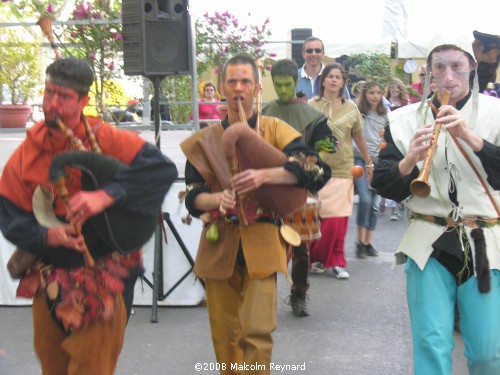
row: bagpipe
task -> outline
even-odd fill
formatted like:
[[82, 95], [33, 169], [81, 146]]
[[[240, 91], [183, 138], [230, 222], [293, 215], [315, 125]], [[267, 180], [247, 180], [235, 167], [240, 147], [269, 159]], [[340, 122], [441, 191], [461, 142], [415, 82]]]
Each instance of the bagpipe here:
[[[293, 185], [277, 184], [265, 184], [250, 193], [251, 198], [255, 200], [261, 207], [277, 214], [281, 219], [280, 232], [287, 243], [297, 246], [302, 241], [310, 241], [318, 239], [321, 235], [319, 228], [319, 200], [309, 196], [307, 189]], [[241, 101], [238, 102], [240, 121], [232, 124], [223, 132], [222, 139], [223, 150], [230, 167], [231, 175], [247, 169], [257, 169], [282, 167], [290, 158], [282, 151], [267, 142], [261, 137], [262, 97], [262, 87], [259, 88], [256, 103], [256, 123], [255, 130], [248, 125], [246, 114]], [[241, 200], [237, 194], [236, 198], [238, 215], [240, 219], [240, 224], [247, 225]], [[259, 85], [261, 86], [261, 68], [260, 59], [257, 63], [259, 70]]]
[[[229, 163], [232, 176], [241, 170], [280, 167], [289, 159], [283, 152], [262, 139], [261, 134], [262, 104], [262, 72], [263, 64], [262, 60], [257, 60], [256, 64], [259, 72], [258, 89], [256, 100], [256, 123], [255, 130], [250, 128], [242, 103], [238, 100], [240, 121], [229, 126], [224, 132], [222, 138], [222, 144], [225, 156]], [[265, 208], [280, 215], [286, 215], [295, 211], [305, 203], [307, 195], [306, 189], [290, 185], [270, 185], [264, 184], [252, 193], [253, 198]], [[237, 203], [240, 201], [237, 196]], [[240, 209], [240, 216], [243, 214]]]
[[[240, 171], [248, 169], [258, 169], [280, 167], [289, 159], [283, 152], [267, 142], [259, 135], [259, 127], [256, 127], [256, 132], [248, 126], [240, 101], [240, 122], [232, 124], [224, 132], [222, 138], [222, 144], [225, 155], [230, 165], [231, 173], [233, 175]], [[304, 205], [307, 197], [307, 189], [289, 185], [277, 185], [265, 184], [252, 192], [252, 197], [265, 208], [280, 215], [287, 215], [295, 211]]]
[[[66, 168], [72, 167], [81, 171], [82, 178], [81, 182], [82, 190], [87, 191], [93, 191], [102, 187], [111, 181], [116, 174], [130, 167], [116, 159], [102, 154], [99, 145], [85, 116], [82, 114], [81, 120], [84, 124], [87, 137], [93, 151], [87, 151], [82, 142], [60, 119], [55, 119], [59, 130], [63, 133], [70, 143], [72, 150], [61, 153], [52, 159], [49, 171], [49, 181], [57, 187], [59, 197], [67, 204], [69, 199], [65, 184]], [[147, 242], [154, 232], [159, 215], [143, 215], [128, 211], [118, 206], [111, 206], [99, 214], [88, 219], [97, 236], [107, 247], [124, 255], [137, 250]], [[34, 193], [33, 200], [33, 208], [34, 214], [40, 224], [46, 227], [62, 225], [53, 211], [53, 203], [54, 197], [51, 191], [39, 184]], [[21, 249], [17, 248], [9, 260], [7, 266], [9, 272], [14, 279], [20, 279], [36, 262], [37, 256]], [[42, 17], [37, 23], [49, 40], [55, 53], [56, 59], [60, 59], [60, 54], [54, 40], [51, 21], [50, 17]], [[84, 255], [86, 266], [94, 266], [95, 262], [86, 245]], [[76, 235], [81, 235], [81, 228], [75, 228]], [[159, 208], [163, 202], [158, 202]]]
[[[143, 246], [150, 238], [154, 232], [158, 218], [158, 214], [148, 215], [135, 213], [118, 206], [111, 206], [99, 214], [88, 219], [100, 239], [111, 249], [115, 250], [124, 255], [134, 251]], [[49, 171], [49, 180], [58, 187], [59, 194], [64, 201], [64, 191], [65, 170], [69, 167], [76, 168], [82, 172], [81, 182], [82, 190], [87, 191], [94, 191], [111, 182], [116, 174], [129, 168], [127, 165], [116, 159], [102, 154], [78, 150], [64, 152], [53, 158]], [[159, 208], [162, 202], [158, 202]]]

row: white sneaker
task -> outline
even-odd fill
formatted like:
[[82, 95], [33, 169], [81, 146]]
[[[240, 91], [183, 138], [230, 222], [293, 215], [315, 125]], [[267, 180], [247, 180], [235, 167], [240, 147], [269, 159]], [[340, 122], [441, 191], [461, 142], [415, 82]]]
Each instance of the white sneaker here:
[[321, 274], [324, 273], [325, 270], [324, 265], [320, 262], [313, 262], [311, 265], [311, 273], [317, 274]]
[[337, 279], [349, 279], [350, 275], [349, 274], [343, 267], [336, 266], [332, 268], [332, 270]]

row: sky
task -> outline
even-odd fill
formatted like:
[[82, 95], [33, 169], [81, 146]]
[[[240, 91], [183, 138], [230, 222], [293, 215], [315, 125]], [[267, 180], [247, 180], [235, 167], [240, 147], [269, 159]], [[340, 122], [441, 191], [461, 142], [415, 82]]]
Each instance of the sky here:
[[[406, 3], [408, 40], [423, 43], [429, 42], [436, 32], [450, 28], [472, 33], [475, 29], [486, 32], [496, 26], [497, 30], [495, 34], [500, 34], [500, 27], [497, 18], [500, 14], [500, 0], [476, 0], [466, 3], [450, 0], [379, 0], [325, 1], [293, 2], [286, 0], [189, 0], [190, 12], [192, 17], [202, 16], [206, 12], [212, 14], [216, 11], [221, 12], [228, 11], [239, 19], [241, 24], [262, 24], [268, 16], [270, 20], [269, 26], [272, 31], [271, 41], [290, 41], [290, 30], [296, 28], [311, 28], [314, 36], [320, 37], [325, 43], [338, 43], [380, 40], [382, 36], [385, 2], [393, 4], [400, 2]], [[491, 20], [491, 27], [486, 21]], [[283, 58], [288, 56], [277, 56]]]

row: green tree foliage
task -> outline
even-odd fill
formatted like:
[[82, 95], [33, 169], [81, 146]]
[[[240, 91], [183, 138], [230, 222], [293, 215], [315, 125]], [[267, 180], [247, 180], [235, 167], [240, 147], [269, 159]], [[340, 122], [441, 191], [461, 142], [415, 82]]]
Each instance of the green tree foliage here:
[[[39, 52], [38, 44], [25, 42], [18, 37], [14, 30], [8, 30], [5, 34], [6, 38], [0, 44], [0, 87], [5, 84], [12, 104], [19, 104], [27, 101], [32, 96], [34, 88], [40, 82], [40, 69], [38, 59], [32, 57], [37, 56]], [[0, 90], [0, 103], [8, 98], [2, 98], [2, 90]]]
[[121, 18], [121, 3], [117, 1], [96, 0], [91, 3], [83, 1], [77, 4], [72, 13], [70, 19], [78, 21], [91, 21], [85, 24], [69, 26], [65, 34], [65, 38], [70, 44], [75, 46], [68, 49], [71, 55], [79, 57], [86, 60], [90, 65], [94, 73], [95, 79], [95, 84], [93, 87], [93, 91], [97, 113], [102, 114], [106, 112], [106, 105], [105, 100], [109, 93], [106, 89], [105, 83], [110, 81], [118, 76], [120, 69], [117, 62], [122, 53], [123, 47], [122, 38], [122, 25], [105, 23], [100, 24], [92, 22], [98, 20], [109, 20]]
[[[191, 88], [192, 82], [191, 76], [172, 76], [164, 78], [161, 84], [163, 91], [166, 95], [169, 103], [171, 121], [176, 124], [185, 124], [189, 122], [189, 117], [192, 110], [192, 92]], [[175, 102], [181, 102], [179, 103], [173, 103]]]
[[346, 62], [347, 68], [350, 74], [355, 74], [358, 78], [366, 80], [373, 80], [381, 84], [382, 84], [385, 88], [392, 78], [391, 60], [389, 55], [376, 53], [364, 53], [360, 54], [350, 55]]

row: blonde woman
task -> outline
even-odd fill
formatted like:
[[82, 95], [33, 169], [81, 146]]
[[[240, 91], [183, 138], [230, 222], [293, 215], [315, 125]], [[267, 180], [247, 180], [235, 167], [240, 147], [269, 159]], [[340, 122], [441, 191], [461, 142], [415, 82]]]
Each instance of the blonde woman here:
[[409, 96], [406, 88], [404, 84], [400, 79], [394, 78], [390, 83], [387, 89], [386, 98], [391, 102], [390, 109], [392, 111], [406, 105], [409, 103]]
[[366, 82], [362, 80], [357, 82], [353, 85], [351, 90], [352, 100], [357, 104], [359, 103], [359, 99], [361, 95], [363, 88]]

